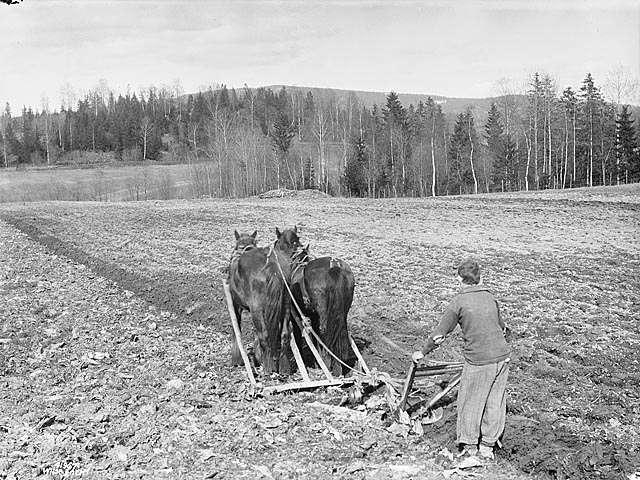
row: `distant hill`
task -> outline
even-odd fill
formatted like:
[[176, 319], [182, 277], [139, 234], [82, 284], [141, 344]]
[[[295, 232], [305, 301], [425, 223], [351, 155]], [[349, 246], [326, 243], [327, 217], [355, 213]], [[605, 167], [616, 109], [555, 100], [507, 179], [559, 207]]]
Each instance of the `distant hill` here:
[[[430, 97], [440, 105], [446, 118], [450, 122], [454, 122], [457, 114], [464, 111], [468, 106], [472, 106], [476, 125], [483, 125], [486, 120], [491, 103], [498, 101], [499, 97], [476, 98], [448, 97], [440, 95], [396, 92], [401, 102], [406, 107], [412, 104], [416, 105], [421, 101], [425, 102]], [[334, 97], [339, 101], [347, 102], [350, 95], [355, 95], [364, 106], [370, 108], [374, 105], [383, 106], [386, 102], [386, 98], [389, 92], [354, 90], [275, 84], [251, 88], [252, 92], [262, 88], [269, 89], [276, 93], [284, 87], [288, 93], [298, 93], [305, 95], [310, 91], [315, 99], [326, 99]], [[242, 89], [237, 89], [238, 95], [242, 95]], [[186, 100], [189, 94], [185, 94], [182, 98]]]
[[[416, 105], [420, 100], [425, 101], [430, 97], [442, 106], [443, 112], [449, 116], [455, 115], [470, 106], [482, 116], [488, 111], [491, 103], [497, 100], [497, 97], [479, 98], [469, 98], [447, 97], [443, 95], [407, 93], [396, 92], [404, 106], [408, 106], [411, 104]], [[271, 89], [276, 92], [283, 87], [290, 92], [301, 92], [304, 94], [309, 91], [317, 98], [324, 98], [332, 96], [346, 100], [351, 93], [355, 94], [357, 97], [365, 106], [370, 107], [376, 104], [382, 107], [386, 102], [386, 97], [389, 92], [382, 92], [338, 89], [328, 88], [310, 87], [286, 85], [270, 85], [263, 87]]]
[[[446, 118], [451, 122], [455, 121], [456, 115], [465, 110], [469, 105], [473, 108], [476, 124], [481, 125], [486, 121], [487, 113], [492, 102], [498, 101], [498, 97], [476, 98], [448, 97], [440, 95], [396, 92], [401, 102], [407, 107], [411, 104], [417, 105], [419, 101], [425, 101], [430, 97], [441, 105]], [[265, 88], [277, 92], [283, 87], [289, 92], [305, 94], [311, 91], [315, 99], [325, 99], [334, 97], [340, 101], [347, 101], [350, 95], [354, 94], [363, 105], [370, 108], [375, 104], [381, 107], [386, 103], [386, 97], [389, 92], [353, 90], [276, 84], [251, 89]]]
[[[455, 122], [456, 116], [468, 107], [472, 107], [475, 122], [478, 127], [482, 126], [486, 121], [491, 103], [499, 103], [502, 97], [498, 96], [480, 98], [450, 97], [433, 94], [405, 93], [396, 91], [400, 100], [405, 107], [416, 105], [421, 101], [425, 102], [430, 97], [441, 106], [446, 118], [451, 123]], [[381, 107], [386, 103], [386, 98], [389, 92], [356, 90], [276, 84], [250, 88], [253, 92], [261, 88], [269, 89], [276, 93], [284, 87], [288, 93], [298, 93], [305, 96], [310, 90], [316, 100], [321, 99], [335, 98], [342, 102], [347, 102], [350, 95], [355, 95], [363, 106], [370, 108], [374, 105]], [[518, 103], [527, 101], [525, 95], [518, 94], [513, 95]], [[640, 118], [640, 107], [632, 106], [635, 118]], [[235, 90], [240, 97], [243, 93], [243, 89], [239, 88]], [[191, 94], [184, 94], [183, 99], [187, 98]]]

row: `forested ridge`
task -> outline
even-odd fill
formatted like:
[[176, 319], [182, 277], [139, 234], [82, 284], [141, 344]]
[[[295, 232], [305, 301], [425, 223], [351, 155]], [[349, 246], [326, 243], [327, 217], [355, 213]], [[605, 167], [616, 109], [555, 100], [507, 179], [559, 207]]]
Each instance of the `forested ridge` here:
[[185, 95], [178, 83], [172, 88], [152, 88], [136, 93], [116, 94], [104, 83], [77, 99], [71, 87], [66, 87], [61, 108], [52, 111], [45, 99], [38, 108], [26, 107], [15, 117], [8, 103], [0, 121], [0, 158], [4, 167], [105, 162], [133, 164], [140, 162], [187, 163], [199, 170], [199, 190], [211, 196], [246, 196], [277, 188], [316, 188], [332, 194], [369, 197], [422, 196], [619, 184], [640, 181], [639, 133], [631, 106], [608, 100], [590, 73], [579, 86], [559, 90], [551, 76], [535, 74], [530, 77], [526, 91], [520, 93], [508, 92], [493, 99], [487, 111], [479, 111], [471, 105], [454, 115], [443, 112], [443, 99], [430, 97], [405, 106], [394, 91], [387, 94], [384, 104], [369, 106], [354, 93], [318, 95], [318, 89], [286, 88], [233, 89], [223, 86]]

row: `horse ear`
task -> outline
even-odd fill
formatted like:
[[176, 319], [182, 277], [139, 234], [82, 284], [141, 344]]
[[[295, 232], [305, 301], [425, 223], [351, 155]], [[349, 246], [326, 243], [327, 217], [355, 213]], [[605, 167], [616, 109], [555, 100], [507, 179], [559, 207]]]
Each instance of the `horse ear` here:
[[306, 247], [304, 247], [304, 249], [308, 254], [309, 252], [310, 243], [311, 242], [307, 243]]
[[240, 237], [238, 232], [236, 231], [238, 230], [234, 230], [235, 239], [238, 240], [239, 240]]
[[255, 239], [257, 235], [257, 230], [255, 230], [251, 235], [252, 238]]
[[296, 234], [297, 234], [298, 230], [297, 229], [297, 225], [294, 225], [294, 229], [293, 229]]
[[281, 234], [281, 233], [278, 227], [275, 228], [277, 238], [280, 238]]

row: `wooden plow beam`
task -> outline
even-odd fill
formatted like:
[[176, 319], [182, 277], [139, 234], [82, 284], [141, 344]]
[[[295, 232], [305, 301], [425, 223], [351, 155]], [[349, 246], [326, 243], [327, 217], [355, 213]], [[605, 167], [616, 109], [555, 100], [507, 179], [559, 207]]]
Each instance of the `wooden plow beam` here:
[[[307, 328], [303, 325], [302, 332], [303, 339], [309, 348], [325, 377], [321, 380], [312, 380], [304, 363], [298, 345], [292, 332], [290, 339], [290, 345], [297, 366], [304, 381], [292, 382], [279, 385], [268, 386], [258, 389], [265, 394], [280, 393], [291, 391], [309, 390], [321, 387], [353, 385], [357, 382], [364, 383], [372, 383], [370, 376], [371, 372], [351, 335], [349, 335], [349, 341], [358, 361], [357, 366], [363, 371], [364, 375], [354, 371], [354, 376], [348, 377], [334, 377], [315, 346]], [[243, 344], [238, 320], [234, 310], [228, 282], [224, 279], [223, 287], [233, 330], [245, 367], [249, 381], [254, 388], [260, 387], [256, 381], [254, 371]], [[308, 319], [304, 318], [303, 324], [308, 325]]]

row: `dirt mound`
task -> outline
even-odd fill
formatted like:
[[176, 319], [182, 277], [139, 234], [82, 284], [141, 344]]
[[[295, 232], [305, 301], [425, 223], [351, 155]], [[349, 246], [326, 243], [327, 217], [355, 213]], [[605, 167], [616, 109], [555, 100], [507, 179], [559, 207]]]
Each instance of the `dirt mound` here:
[[264, 192], [258, 195], [258, 198], [264, 199], [271, 198], [294, 198], [292, 197], [301, 198], [326, 198], [330, 195], [315, 189], [294, 190], [283, 188]]

